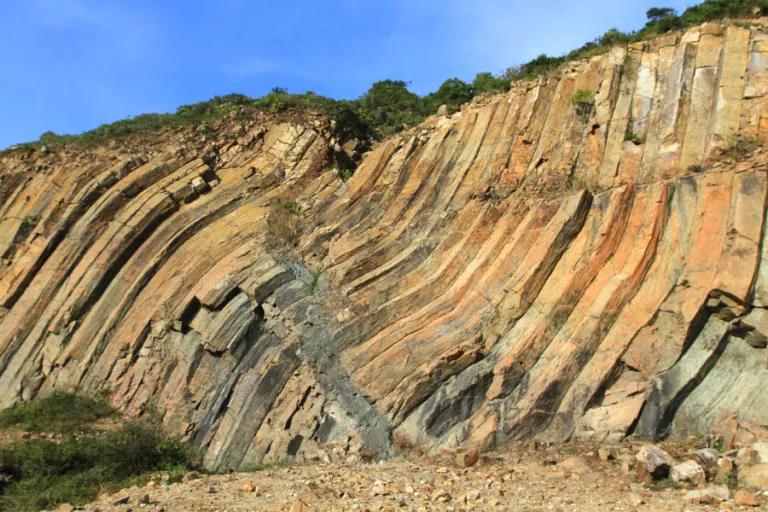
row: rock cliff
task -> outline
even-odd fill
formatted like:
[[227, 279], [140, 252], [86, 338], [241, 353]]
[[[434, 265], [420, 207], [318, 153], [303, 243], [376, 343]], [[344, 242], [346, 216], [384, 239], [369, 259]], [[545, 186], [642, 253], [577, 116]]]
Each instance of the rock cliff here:
[[[397, 437], [432, 448], [463, 446], [487, 447], [521, 439], [616, 441], [636, 431], [646, 436], [707, 430], [725, 414], [768, 421], [768, 250], [765, 246], [768, 157], [744, 142], [768, 138], [768, 30], [714, 22], [572, 64], [535, 81], [515, 83], [509, 93], [474, 101], [452, 116], [435, 116], [415, 129], [382, 142], [366, 153], [348, 183], [326, 168], [329, 152], [340, 149], [329, 122], [319, 117], [264, 118], [224, 126], [225, 140], [209, 141], [198, 133], [168, 131], [129, 153], [116, 147], [7, 153], [0, 158], [0, 308], [0, 406], [7, 407], [56, 390], [109, 393], [113, 403], [133, 415], [156, 409], [168, 428], [200, 446], [207, 468], [224, 469], [366, 451], [386, 455]], [[579, 89], [593, 92], [594, 102], [584, 115], [570, 101]], [[289, 247], [276, 243], [286, 222], [291, 232]]]

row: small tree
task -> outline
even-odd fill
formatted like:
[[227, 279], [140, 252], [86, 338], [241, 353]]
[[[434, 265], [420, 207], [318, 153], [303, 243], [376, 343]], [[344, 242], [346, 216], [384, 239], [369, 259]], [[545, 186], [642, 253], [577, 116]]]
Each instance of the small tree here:
[[650, 9], [646, 13], [647, 19], [651, 22], [657, 22], [664, 18], [668, 16], [676, 16], [676, 11], [672, 8], [657, 8], [655, 7]]
[[408, 83], [404, 81], [394, 80], [384, 80], [373, 84], [371, 88], [360, 98], [361, 111], [364, 118], [377, 126], [381, 126], [381, 131], [385, 134], [401, 131], [405, 125], [416, 125], [424, 119], [426, 113], [421, 98], [407, 89]]
[[451, 110], [455, 110], [461, 105], [470, 101], [473, 96], [473, 91], [470, 85], [457, 78], [453, 78], [445, 81], [436, 92], [428, 95], [424, 98], [426, 104], [429, 111], [433, 112], [441, 105], [447, 105]]
[[482, 73], [478, 73], [472, 83], [472, 88], [475, 95], [505, 91], [509, 89], [511, 85], [510, 80], [506, 75], [500, 76], [495, 76], [487, 71]]
[[631, 42], [631, 35], [620, 31], [616, 28], [612, 28], [604, 33], [604, 34], [595, 40], [595, 43], [600, 46], [606, 46], [625, 45]]
[[665, 33], [670, 31], [679, 29], [684, 27], [683, 20], [679, 17], [674, 9], [670, 8], [652, 8], [647, 11], [646, 15], [649, 20], [642, 32], [644, 31], [650, 33]]

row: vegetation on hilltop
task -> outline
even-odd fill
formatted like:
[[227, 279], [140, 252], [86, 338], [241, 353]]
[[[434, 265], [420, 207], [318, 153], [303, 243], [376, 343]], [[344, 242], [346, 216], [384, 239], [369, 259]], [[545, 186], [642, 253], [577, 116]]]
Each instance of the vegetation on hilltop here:
[[248, 119], [257, 111], [278, 113], [288, 110], [303, 109], [324, 114], [336, 121], [338, 134], [363, 139], [377, 139], [418, 124], [444, 104], [454, 111], [478, 94], [507, 90], [510, 86], [509, 80], [500, 78], [488, 73], [479, 73], [471, 85], [456, 78], [448, 80], [435, 92], [421, 98], [409, 90], [407, 81], [385, 80], [376, 83], [358, 100], [335, 100], [309, 91], [302, 94], [289, 93], [285, 88], [275, 88], [264, 97], [254, 98], [240, 94], [217, 96], [210, 100], [180, 107], [172, 114], [146, 114], [104, 125], [79, 135], [61, 135], [51, 132], [44, 133], [39, 140], [26, 146], [80, 143], [95, 145], [132, 134], [154, 132], [166, 128], [194, 125], [221, 118], [230, 114], [243, 120]]
[[528, 62], [510, 68], [496, 75], [488, 72], [479, 73], [470, 84], [456, 78], [447, 79], [437, 91], [422, 97], [408, 90], [408, 82], [396, 80], [386, 80], [374, 83], [369, 90], [357, 100], [337, 100], [319, 95], [309, 91], [303, 94], [290, 93], [284, 88], [275, 88], [264, 97], [254, 98], [239, 94], [217, 96], [210, 100], [180, 107], [172, 114], [146, 114], [104, 125], [79, 135], [60, 135], [46, 131], [37, 142], [21, 145], [26, 148], [49, 144], [83, 143], [93, 145], [132, 134], [154, 132], [165, 128], [192, 125], [232, 115], [244, 119], [250, 118], [255, 111], [280, 112], [290, 109], [304, 109], [325, 114], [336, 121], [341, 134], [367, 140], [381, 138], [418, 124], [444, 104], [453, 112], [476, 96], [508, 90], [513, 80], [530, 79], [555, 71], [567, 62], [589, 58], [603, 53], [615, 47], [649, 39], [665, 33], [710, 21], [731, 18], [747, 18], [759, 15], [768, 15], [768, 0], [706, 0], [701, 4], [690, 7], [681, 14], [670, 8], [652, 8], [647, 11], [647, 21], [644, 27], [637, 31], [626, 33], [614, 28], [566, 55], [554, 57], [543, 54]]
[[641, 30], [630, 32], [622, 32], [615, 28], [610, 29], [602, 35], [565, 55], [558, 57], [551, 57], [543, 54], [524, 64], [510, 68], [503, 75], [513, 80], [522, 79], [532, 79], [555, 70], [567, 62], [590, 58], [602, 54], [616, 46], [624, 46], [634, 42], [645, 41], [671, 31], [682, 29], [710, 21], [732, 18], [749, 18], [761, 15], [768, 15], [768, 0], [706, 0], [702, 3], [688, 8], [680, 15], [672, 8], [651, 8], [646, 12], [647, 22]]

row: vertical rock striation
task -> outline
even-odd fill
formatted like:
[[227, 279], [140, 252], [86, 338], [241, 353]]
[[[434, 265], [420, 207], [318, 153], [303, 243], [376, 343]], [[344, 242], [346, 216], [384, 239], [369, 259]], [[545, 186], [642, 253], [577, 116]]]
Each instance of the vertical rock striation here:
[[[485, 447], [527, 438], [618, 440], [636, 430], [648, 435], [708, 429], [724, 413], [767, 420], [768, 254], [764, 247], [768, 159], [760, 152], [729, 159], [717, 158], [737, 137], [767, 139], [765, 29], [712, 23], [569, 65], [558, 74], [514, 84], [509, 93], [476, 101], [452, 117], [434, 117], [418, 128], [376, 145], [347, 184], [322, 169], [334, 139], [319, 123], [260, 121], [234, 142], [189, 146], [168, 139], [143, 155], [124, 158], [104, 148], [34, 169], [16, 155], [0, 159], [0, 236], [4, 261], [0, 272], [0, 396], [4, 408], [54, 390], [109, 391], [114, 404], [135, 415], [156, 407], [170, 431], [180, 433], [201, 447], [207, 468], [224, 469], [328, 455], [323, 445], [387, 454], [394, 432], [434, 448], [464, 445]], [[270, 249], [269, 209], [277, 200], [298, 202], [302, 235], [291, 255]], [[593, 92], [596, 106], [585, 123], [569, 99], [582, 88]]]

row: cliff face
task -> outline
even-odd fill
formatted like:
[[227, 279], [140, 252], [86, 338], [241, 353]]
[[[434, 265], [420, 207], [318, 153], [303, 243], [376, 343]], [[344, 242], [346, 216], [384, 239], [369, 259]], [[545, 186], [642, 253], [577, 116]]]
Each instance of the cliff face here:
[[[452, 117], [435, 117], [411, 132], [382, 142], [367, 154], [347, 184], [323, 168], [329, 148], [337, 145], [325, 120], [255, 121], [233, 128], [227, 142], [203, 142], [198, 137], [164, 135], [142, 153], [128, 157], [109, 147], [78, 154], [66, 150], [53, 155], [9, 155], [2, 159], [0, 243], [5, 263], [0, 272], [0, 406], [8, 406], [55, 390], [108, 391], [114, 404], [134, 414], [156, 407], [168, 427], [200, 445], [208, 468], [223, 469], [369, 449], [386, 454], [395, 435], [436, 448], [444, 446], [487, 446], [529, 438], [618, 440], [636, 430], [651, 437], [671, 428], [675, 432], [707, 431], [723, 414], [768, 421], [768, 373], [765, 344], [768, 325], [768, 250], [764, 246], [768, 161], [763, 151], [722, 152], [735, 141], [768, 137], [768, 32], [758, 27], [711, 24], [599, 56], [533, 82], [516, 83], [508, 94], [474, 102]], [[293, 250], [274, 249], [274, 202], [298, 202], [300, 236]], [[570, 103], [576, 90], [593, 90], [595, 103], [587, 122]]]

